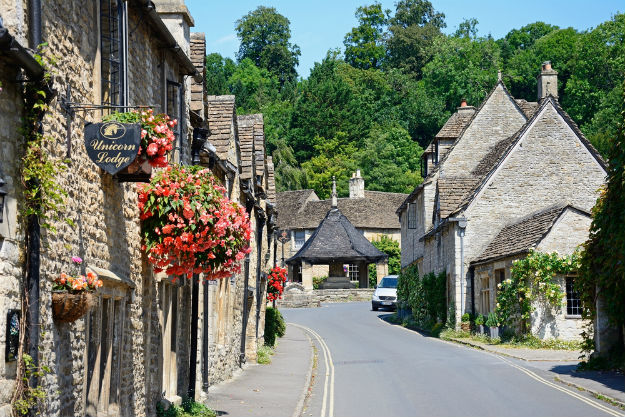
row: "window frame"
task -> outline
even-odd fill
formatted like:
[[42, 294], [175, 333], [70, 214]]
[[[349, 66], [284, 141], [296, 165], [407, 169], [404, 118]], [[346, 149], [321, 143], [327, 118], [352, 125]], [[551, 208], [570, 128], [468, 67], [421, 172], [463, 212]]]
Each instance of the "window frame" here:
[[566, 306], [566, 312], [565, 317], [577, 319], [582, 317], [582, 308], [581, 299], [579, 294], [574, 288], [574, 281], [577, 276], [565, 276], [565, 284]]
[[[294, 238], [293, 237], [294, 241], [293, 245], [295, 250], [299, 250], [305, 244], [306, 240], [306, 231], [304, 230], [294, 230], [293, 234]], [[298, 234], [302, 235], [300, 241], [299, 239], [300, 244], [298, 244]]]
[[[128, 105], [128, 82], [127, 78], [128, 70], [128, 66], [127, 55], [128, 57], [127, 24], [128, 14], [126, 1], [120, 0], [100, 0], [99, 5], [99, 37], [98, 39], [100, 51], [100, 101], [102, 105], [107, 105], [113, 108], [119, 106], [123, 107]], [[114, 79], [115, 70], [111, 69], [115, 66], [118, 66], [117, 73], [117, 80]], [[113, 20], [116, 22], [116, 28], [111, 30], [111, 24]], [[108, 53], [105, 53], [105, 44], [109, 43]], [[114, 43], [117, 43], [117, 49], [114, 53]], [[108, 16], [108, 22], [105, 26], [104, 21]], [[109, 28], [109, 30], [105, 35], [105, 28]], [[114, 85], [117, 91], [112, 92]], [[108, 91], [108, 98], [104, 95]], [[108, 38], [108, 43], [103, 40]], [[104, 87], [108, 84], [109, 88]]]
[[417, 229], [417, 204], [415, 203], [408, 203], [408, 229], [412, 230]]

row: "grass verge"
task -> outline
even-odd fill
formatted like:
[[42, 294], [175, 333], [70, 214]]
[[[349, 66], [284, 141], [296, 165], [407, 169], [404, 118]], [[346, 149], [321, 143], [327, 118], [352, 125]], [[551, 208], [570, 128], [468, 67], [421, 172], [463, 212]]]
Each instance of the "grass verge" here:
[[263, 345], [258, 348], [257, 353], [257, 363], [260, 364], [270, 364], [271, 362], [271, 357], [274, 353], [274, 349], [273, 348], [266, 345]]

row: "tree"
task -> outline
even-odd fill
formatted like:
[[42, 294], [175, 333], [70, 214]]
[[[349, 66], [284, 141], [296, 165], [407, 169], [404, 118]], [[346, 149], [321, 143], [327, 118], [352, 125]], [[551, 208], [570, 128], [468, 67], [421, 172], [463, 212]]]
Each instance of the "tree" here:
[[453, 36], [461, 38], [462, 37], [472, 39], [476, 39], [478, 31], [477, 26], [479, 22], [476, 18], [465, 19], [460, 23], [458, 28]]
[[584, 318], [594, 319], [597, 315], [597, 298], [603, 300], [603, 311], [618, 334], [617, 350], [623, 353], [623, 327], [625, 323], [625, 256], [625, 93], [625, 83], [622, 83], [621, 109], [618, 134], [610, 147], [607, 184], [592, 212], [593, 217], [588, 241], [584, 244], [581, 259], [581, 266], [576, 284], [582, 303]]
[[206, 79], [207, 93], [210, 95], [217, 95], [230, 94], [230, 79], [236, 68], [236, 64], [232, 59], [223, 57], [217, 53], [211, 53], [206, 58]]
[[435, 39], [441, 36], [441, 29], [445, 27], [444, 14], [437, 12], [428, 0], [400, 0], [396, 5], [395, 15], [389, 21], [389, 35], [387, 41], [388, 67], [397, 68], [420, 79], [422, 69], [432, 58], [431, 46]]
[[230, 93], [236, 95], [239, 114], [259, 112], [264, 106], [278, 99], [279, 95], [279, 83], [276, 77], [267, 70], [256, 66], [249, 58], [244, 58], [236, 67], [228, 81]]
[[414, 142], [406, 130], [398, 125], [387, 125], [383, 126], [375, 126], [370, 132], [365, 142], [365, 146], [354, 156], [362, 170], [368, 190], [404, 193], [409, 193], [413, 191], [415, 186], [422, 182], [420, 174], [420, 157], [423, 152], [418, 143]]
[[559, 29], [559, 27], [538, 21], [524, 26], [519, 29], [513, 29], [503, 38], [497, 41], [501, 49], [502, 57], [505, 62], [518, 50], [526, 50], [532, 47], [537, 40], [546, 35], [554, 31]]
[[447, 109], [455, 109], [464, 97], [471, 104], [479, 104], [497, 81], [497, 72], [500, 66], [499, 48], [492, 38], [481, 38], [474, 40], [468, 38], [448, 37], [441, 37], [436, 40], [433, 49], [437, 52], [431, 62], [427, 64], [423, 71], [423, 78], [426, 90], [431, 94], [436, 95], [443, 99]]
[[[401, 251], [399, 243], [386, 235], [380, 235], [378, 239], [373, 239], [371, 242], [375, 247], [389, 256], [388, 261], [388, 271], [389, 275], [398, 275], [401, 271]], [[377, 272], [375, 264], [369, 264], [369, 285], [372, 289], [377, 283]]]
[[360, 25], [352, 29], [344, 38], [345, 52], [345, 61], [354, 67], [363, 69], [376, 68], [380, 68], [381, 64], [386, 52], [383, 40], [385, 28], [387, 24], [387, 18], [380, 3], [375, 3], [372, 5], [359, 7], [355, 13]]
[[290, 43], [290, 21], [278, 13], [275, 8], [260, 6], [255, 10], [250, 12], [236, 22], [236, 31], [240, 42], [240, 46], [237, 56], [239, 62], [249, 57], [256, 66], [267, 70], [277, 77], [281, 85], [295, 80], [297, 76], [296, 67], [299, 63], [300, 50], [298, 46]]
[[306, 180], [306, 174], [299, 166], [293, 154], [292, 150], [284, 140], [278, 140], [276, 143], [276, 148], [273, 153], [273, 160], [275, 168], [276, 189], [279, 191], [295, 190], [305, 188], [307, 183]]

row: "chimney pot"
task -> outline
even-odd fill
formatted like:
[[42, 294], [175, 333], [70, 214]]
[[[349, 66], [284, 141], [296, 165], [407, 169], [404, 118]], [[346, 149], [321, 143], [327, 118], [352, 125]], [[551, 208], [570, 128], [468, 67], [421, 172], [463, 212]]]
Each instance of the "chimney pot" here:
[[542, 70], [545, 71], [550, 71], [552, 69], [551, 65], [551, 61], [544, 61], [542, 65]]
[[349, 182], [349, 186], [350, 198], [365, 198], [365, 185], [364, 180], [361, 176], [360, 170], [357, 170], [355, 174], [353, 174]]
[[541, 71], [537, 79], [537, 94], [539, 100], [540, 100], [550, 95], [557, 99], [558, 97], [558, 75], [557, 71], [553, 70], [551, 65], [551, 61], [544, 61], [541, 67]]
[[463, 98], [461, 101], [460, 107], [465, 107], [467, 106], [467, 102], [466, 99]]

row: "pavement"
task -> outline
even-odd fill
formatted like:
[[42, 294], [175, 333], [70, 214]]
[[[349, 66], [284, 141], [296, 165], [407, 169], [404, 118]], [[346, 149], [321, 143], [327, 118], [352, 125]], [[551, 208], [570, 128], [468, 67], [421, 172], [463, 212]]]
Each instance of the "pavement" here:
[[278, 339], [276, 348], [270, 364], [255, 364], [245, 365], [242, 371], [237, 373], [234, 378], [209, 388], [208, 399], [205, 403], [211, 408], [216, 411], [218, 416], [239, 417], [295, 417], [300, 415], [303, 407], [305, 396], [310, 384], [313, 361], [313, 353], [311, 341], [304, 331], [297, 327], [287, 324], [286, 335]]
[[497, 354], [520, 360], [535, 368], [547, 371], [551, 379], [590, 393], [596, 396], [600, 395], [604, 396], [621, 407], [625, 409], [625, 375], [614, 371], [576, 371], [581, 351], [545, 349], [534, 349], [507, 347], [496, 345], [490, 345], [485, 343], [464, 338], [451, 338], [454, 342]]

